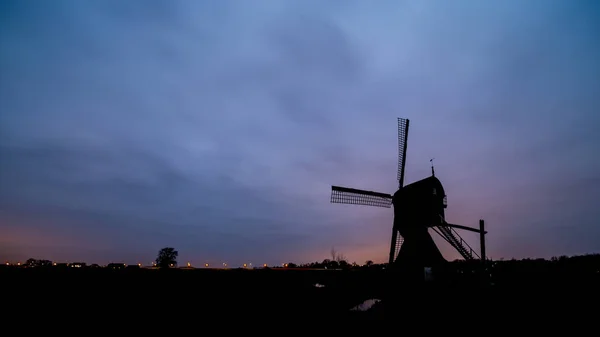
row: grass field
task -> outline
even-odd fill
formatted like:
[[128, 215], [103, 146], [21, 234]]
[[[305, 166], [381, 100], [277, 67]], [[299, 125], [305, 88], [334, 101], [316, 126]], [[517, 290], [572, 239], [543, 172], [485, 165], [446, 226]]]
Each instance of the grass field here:
[[[127, 270], [51, 268], [0, 268], [0, 278], [4, 294], [3, 305], [8, 313], [23, 317], [58, 317], [62, 320], [75, 321], [92, 318], [100, 321], [149, 322], [174, 319], [178, 322], [190, 321], [211, 325], [221, 322], [244, 322], [248, 324], [292, 322], [349, 322], [382, 321], [414, 323], [437, 313], [436, 322], [453, 319], [486, 322], [491, 317], [508, 320], [508, 324], [522, 324], [535, 322], [532, 317], [568, 319], [589, 322], [587, 315], [592, 313], [599, 298], [600, 274], [545, 274], [537, 273], [505, 275], [499, 280], [483, 283], [458, 278], [452, 283], [431, 282], [418, 284], [403, 284], [402, 277], [382, 270], [250, 270], [239, 269], [223, 270], [200, 269], [190, 270], [153, 270], [147, 269]], [[383, 300], [365, 312], [357, 312], [349, 310], [368, 299]]]

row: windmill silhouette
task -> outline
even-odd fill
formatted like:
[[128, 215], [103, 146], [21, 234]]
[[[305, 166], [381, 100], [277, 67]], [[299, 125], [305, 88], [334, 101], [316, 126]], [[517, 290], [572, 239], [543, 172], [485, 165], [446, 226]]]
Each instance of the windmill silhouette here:
[[[398, 169], [397, 173], [398, 189], [393, 195], [385, 193], [362, 190], [338, 186], [332, 186], [331, 202], [335, 203], [360, 205], [389, 208], [394, 205], [394, 217], [391, 242], [389, 254], [389, 264], [393, 266], [402, 266], [433, 267], [447, 262], [439, 250], [429, 232], [430, 228], [456, 249], [465, 260], [481, 259], [485, 261], [485, 233], [483, 220], [479, 221], [479, 229], [448, 223], [445, 219], [445, 210], [447, 206], [447, 197], [443, 186], [435, 174], [432, 157], [431, 162], [432, 175], [428, 177], [404, 186], [404, 181], [409, 123], [408, 119], [398, 118]], [[480, 253], [475, 252], [471, 247], [458, 233], [455, 229], [465, 230], [480, 233]]]

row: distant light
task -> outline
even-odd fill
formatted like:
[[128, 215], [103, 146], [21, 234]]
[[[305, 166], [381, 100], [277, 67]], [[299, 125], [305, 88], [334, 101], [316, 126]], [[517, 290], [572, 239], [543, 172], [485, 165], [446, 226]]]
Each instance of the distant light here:
[[141, 267], [143, 265], [140, 263], [138, 263], [138, 266]]
[[207, 263], [205, 263], [205, 267], [209, 267], [209, 264]]
[[22, 264], [19, 262], [16, 264], [19, 266]]
[[223, 267], [227, 267], [227, 263], [223, 263]]
[[247, 267], [247, 264], [244, 263], [243, 266], [244, 268]]
[[190, 267], [191, 265], [190, 261], [189, 263], [188, 261], [187, 266]]
[[263, 264], [263, 267], [267, 267], [267, 264]]

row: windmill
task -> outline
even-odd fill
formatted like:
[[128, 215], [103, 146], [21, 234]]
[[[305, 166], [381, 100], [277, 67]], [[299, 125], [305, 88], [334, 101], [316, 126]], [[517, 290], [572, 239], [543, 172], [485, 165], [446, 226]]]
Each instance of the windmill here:
[[[394, 217], [389, 255], [389, 264], [394, 266], [409, 265], [423, 267], [431, 267], [447, 262], [439, 250], [428, 231], [431, 229], [451, 245], [466, 260], [485, 259], [484, 221], [480, 220], [479, 229], [448, 223], [445, 219], [444, 211], [447, 207], [447, 197], [440, 181], [435, 176], [433, 165], [431, 176], [404, 186], [404, 181], [409, 123], [408, 119], [398, 118], [398, 168], [397, 173], [398, 189], [393, 195], [385, 193], [362, 190], [338, 186], [332, 186], [331, 202], [335, 203], [361, 205], [388, 208], [394, 205]], [[459, 229], [479, 233], [481, 246], [479, 254], [461, 237], [455, 229]]]

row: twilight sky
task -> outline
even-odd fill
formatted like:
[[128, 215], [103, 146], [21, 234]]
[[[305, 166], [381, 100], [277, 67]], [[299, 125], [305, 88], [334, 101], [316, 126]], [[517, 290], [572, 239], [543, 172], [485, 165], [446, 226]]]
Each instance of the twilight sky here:
[[[600, 252], [600, 4], [594, 0], [414, 1], [303, 0], [203, 1], [29, 1], [3, 0], [0, 5], [0, 260], [22, 261], [30, 257], [64, 261], [151, 263], [160, 247], [173, 246], [180, 252], [180, 263], [261, 263], [306, 262], [328, 258], [332, 246], [351, 261], [386, 260], [391, 232], [392, 210], [328, 203], [332, 184], [393, 193], [396, 186], [397, 116], [410, 118], [406, 181], [410, 183], [430, 175], [429, 158], [435, 158], [436, 172], [448, 193], [447, 221], [475, 227], [482, 217], [489, 228], [488, 253], [491, 258], [533, 257]], [[436, 239], [448, 260], [459, 257], [442, 239]], [[477, 234], [467, 233], [463, 237], [478, 248]]]

